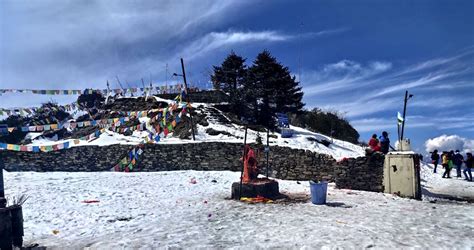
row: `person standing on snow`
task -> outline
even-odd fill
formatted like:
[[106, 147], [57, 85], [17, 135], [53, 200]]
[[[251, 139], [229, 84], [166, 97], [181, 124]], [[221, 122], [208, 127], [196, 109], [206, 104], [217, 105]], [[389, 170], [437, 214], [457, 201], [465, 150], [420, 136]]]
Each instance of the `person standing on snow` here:
[[461, 155], [459, 150], [456, 150], [456, 154], [453, 157], [453, 163], [456, 167], [457, 177], [460, 178], [461, 176], [461, 167], [464, 160], [463, 156]]
[[378, 141], [377, 136], [376, 134], [373, 134], [371, 139], [370, 139], [368, 144], [370, 148], [371, 148], [373, 152], [380, 151], [379, 139]]
[[435, 149], [431, 156], [432, 162], [434, 165], [434, 173], [436, 173], [438, 162], [439, 164], [439, 159], [440, 157], [438, 153], [438, 152], [437, 148], [436, 151]]
[[444, 151], [442, 155], [442, 165], [445, 170], [445, 172], [443, 174], [442, 178], [451, 178], [450, 175], [450, 170], [451, 170], [449, 166], [450, 157], [448, 152]]
[[[471, 170], [473, 164], [473, 160], [472, 153], [468, 153], [466, 154], [467, 156], [465, 162], [466, 167], [463, 172], [465, 176], [465, 180], [471, 181], [472, 182], [473, 180]], [[469, 174], [469, 179], [467, 174], [467, 173]]]
[[382, 153], [387, 154], [389, 150], [390, 145], [390, 141], [388, 137], [388, 133], [385, 131], [383, 131], [382, 134], [383, 135], [379, 137], [380, 145], [380, 149]]

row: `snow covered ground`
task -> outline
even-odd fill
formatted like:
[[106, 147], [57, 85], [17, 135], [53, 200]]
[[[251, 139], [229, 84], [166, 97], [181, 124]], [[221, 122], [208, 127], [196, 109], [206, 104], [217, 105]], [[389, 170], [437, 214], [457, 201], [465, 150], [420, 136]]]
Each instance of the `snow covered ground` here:
[[[101, 172], [95, 173], [65, 173], [5, 172], [6, 195], [28, 194], [30, 198], [24, 206], [25, 232], [25, 244], [37, 243], [44, 246], [61, 249], [117, 249], [169, 247], [192, 248], [251, 248], [266, 247], [290, 248], [343, 247], [358, 248], [365, 247], [388, 248], [413, 247], [432, 248], [473, 248], [474, 215], [472, 203], [440, 200], [434, 202], [432, 197], [422, 201], [401, 198], [388, 194], [339, 189], [330, 184], [328, 192], [328, 205], [316, 206], [309, 201], [309, 186], [308, 182], [280, 181], [280, 191], [295, 198], [292, 202], [286, 201], [264, 204], [250, 204], [229, 200], [231, 183], [239, 179], [240, 173], [227, 171], [219, 172], [176, 171], [172, 172], [136, 173]], [[437, 178], [425, 178], [424, 186], [441, 184]], [[98, 200], [98, 203], [81, 203], [85, 200]], [[194, 177], [196, 184], [189, 182]]]
[[443, 178], [442, 177], [444, 170], [440, 164], [437, 168], [437, 173], [433, 173], [434, 168], [434, 164], [423, 164], [421, 170], [421, 175], [422, 181], [423, 191], [426, 195], [435, 199], [438, 198], [445, 198], [464, 200], [469, 200], [474, 202], [474, 182], [469, 182], [464, 180], [464, 176], [462, 173], [462, 178], [456, 178], [456, 170], [454, 167], [451, 171], [451, 179]]

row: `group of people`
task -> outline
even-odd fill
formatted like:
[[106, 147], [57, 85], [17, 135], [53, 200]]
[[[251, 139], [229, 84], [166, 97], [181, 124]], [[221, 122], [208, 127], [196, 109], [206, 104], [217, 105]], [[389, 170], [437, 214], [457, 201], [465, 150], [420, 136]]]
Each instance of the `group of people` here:
[[432, 162], [434, 165], [434, 173], [436, 173], [437, 167], [441, 158], [441, 164], [445, 171], [443, 174], [442, 178], [451, 178], [450, 173], [453, 167], [456, 167], [457, 178], [462, 178], [461, 172], [462, 164], [465, 163], [465, 168], [463, 172], [465, 179], [469, 181], [473, 181], [471, 169], [472, 169], [473, 161], [472, 153], [466, 153], [466, 160], [462, 155], [459, 150], [453, 151], [454, 150], [448, 151], [443, 151], [440, 157], [439, 153], [438, 155], [438, 150], [434, 150], [431, 155]]
[[375, 134], [373, 134], [371, 139], [370, 139], [368, 144], [370, 148], [373, 152], [381, 152], [385, 154], [387, 154], [389, 150], [390, 146], [390, 141], [388, 137], [388, 133], [385, 131], [383, 131], [381, 136], [377, 139], [377, 135]]

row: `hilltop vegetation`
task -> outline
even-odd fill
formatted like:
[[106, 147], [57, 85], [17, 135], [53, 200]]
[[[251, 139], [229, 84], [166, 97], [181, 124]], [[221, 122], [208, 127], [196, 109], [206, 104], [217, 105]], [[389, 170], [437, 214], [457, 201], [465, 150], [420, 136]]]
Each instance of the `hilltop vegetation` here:
[[247, 60], [231, 52], [219, 66], [214, 66], [214, 72], [211, 78], [215, 89], [220, 89], [229, 94], [230, 112], [237, 116], [238, 119], [244, 118], [251, 121], [257, 125], [264, 126], [271, 129], [275, 129], [275, 113], [285, 113], [289, 116], [291, 125], [302, 127], [329, 136], [354, 143], [358, 143], [359, 133], [351, 126], [349, 122], [335, 112], [324, 112], [317, 108], [310, 110], [303, 109], [304, 105], [302, 101], [303, 94], [302, 89], [299, 85], [294, 76], [290, 75], [289, 68], [284, 66], [275, 59], [268, 51], [264, 50], [257, 57], [250, 67], [244, 64]]

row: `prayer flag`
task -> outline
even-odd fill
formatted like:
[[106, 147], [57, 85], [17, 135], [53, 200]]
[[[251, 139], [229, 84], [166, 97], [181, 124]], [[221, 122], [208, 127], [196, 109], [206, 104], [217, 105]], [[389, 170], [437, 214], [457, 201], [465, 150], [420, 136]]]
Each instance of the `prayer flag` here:
[[401, 116], [400, 112], [397, 112], [397, 120], [399, 125], [401, 125], [402, 124], [404, 120], [402, 114]]

